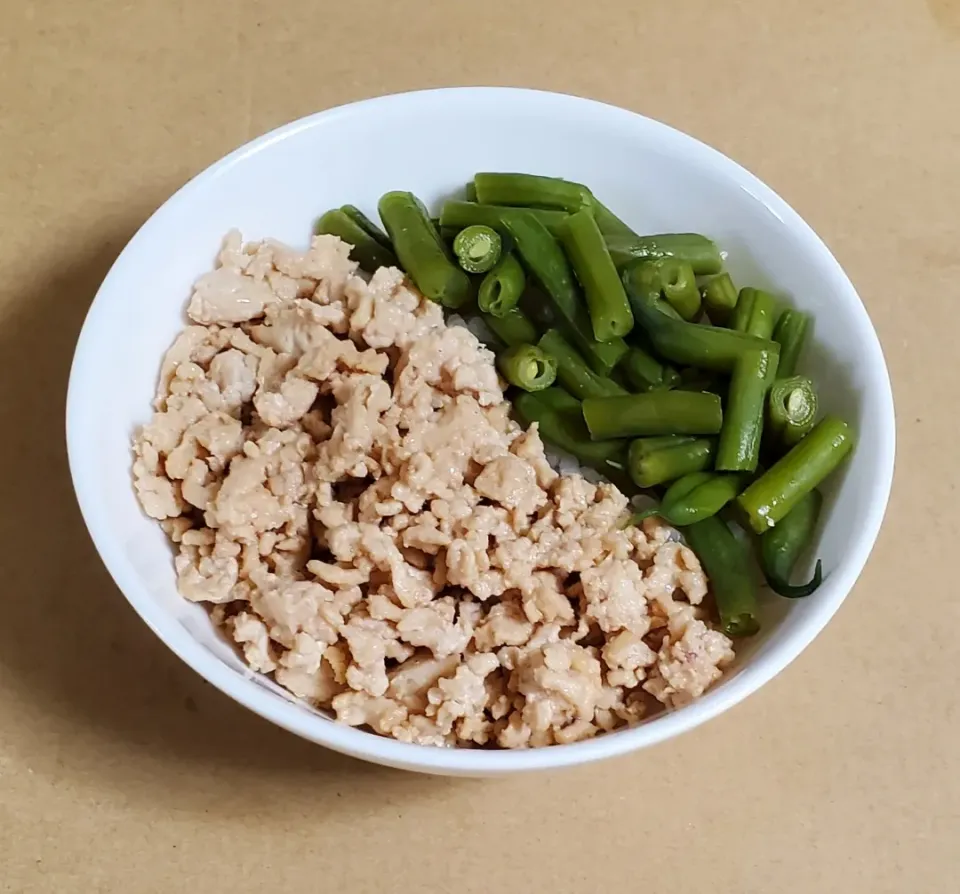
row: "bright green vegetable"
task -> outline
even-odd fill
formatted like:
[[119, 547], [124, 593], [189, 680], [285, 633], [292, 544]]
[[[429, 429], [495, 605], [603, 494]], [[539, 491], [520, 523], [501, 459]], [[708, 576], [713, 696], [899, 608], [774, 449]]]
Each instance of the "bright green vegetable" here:
[[[672, 442], [663, 442], [659, 449], [653, 449], [657, 438], [639, 438], [631, 442], [628, 455], [628, 466], [630, 477], [636, 485], [642, 488], [651, 488], [674, 480], [688, 474], [708, 469], [712, 464], [716, 446], [716, 439], [680, 439]], [[610, 443], [602, 440], [601, 444]]]
[[550, 387], [556, 379], [557, 371], [557, 362], [534, 344], [519, 344], [508, 348], [497, 355], [497, 366], [503, 376], [510, 384], [529, 392], [538, 392]]
[[555, 360], [557, 367], [557, 378], [560, 385], [579, 400], [591, 397], [619, 395], [628, 393], [610, 378], [599, 376], [593, 371], [582, 357], [556, 329], [550, 329], [542, 336], [538, 344], [539, 348]]
[[719, 326], [727, 326], [738, 302], [738, 293], [729, 274], [724, 272], [710, 278], [702, 287], [702, 293], [703, 305], [712, 323]]
[[814, 429], [740, 495], [737, 502], [746, 515], [754, 531], [760, 535], [773, 527], [790, 512], [803, 496], [820, 485], [825, 478], [833, 472], [853, 449], [855, 440], [854, 432], [847, 423], [835, 416], [827, 416], [816, 425]]
[[317, 233], [335, 235], [351, 246], [350, 257], [358, 263], [362, 269], [372, 273], [382, 266], [396, 266], [397, 260], [392, 251], [374, 239], [341, 209], [334, 209], [325, 213], [317, 222]]
[[818, 408], [818, 398], [814, 384], [809, 378], [801, 376], [793, 376], [785, 379], [777, 379], [770, 388], [768, 399], [768, 413], [771, 430], [785, 446], [791, 447], [803, 438], [814, 426]]
[[491, 314], [482, 314], [482, 318], [487, 326], [501, 342], [508, 346], [536, 342], [539, 336], [538, 329], [520, 309], [514, 308], [498, 317]]
[[781, 314], [773, 331], [773, 339], [781, 345], [778, 372], [778, 378], [788, 378], [794, 375], [802, 350], [812, 328], [812, 319], [808, 314], [792, 309], [786, 309]]
[[480, 310], [494, 316], [503, 316], [517, 306], [523, 293], [526, 281], [523, 269], [513, 253], [505, 253], [494, 268], [488, 272], [482, 281], [478, 292], [477, 301]]
[[729, 389], [717, 454], [717, 469], [725, 471], [752, 471], [757, 469], [763, 425], [766, 396], [776, 370], [777, 357], [774, 352], [763, 349], [747, 351], [741, 356], [734, 367]]
[[590, 209], [585, 209], [569, 215], [561, 232], [561, 240], [585, 293], [588, 310], [595, 339], [600, 342], [606, 342], [615, 337], [626, 335], [633, 327], [633, 316], [620, 278], [607, 250], [601, 233]]
[[597, 440], [612, 438], [675, 434], [701, 435], [718, 433], [721, 429], [722, 421], [721, 401], [718, 395], [702, 392], [652, 391], [641, 394], [586, 399], [583, 403], [584, 418], [592, 437]]
[[607, 477], [621, 488], [631, 487], [626, 472], [627, 441], [592, 442], [582, 419], [579, 402], [562, 389], [554, 387], [537, 393], [521, 392], [514, 397], [513, 406], [522, 422], [527, 426], [537, 421], [542, 439], [548, 444], [575, 457], [579, 462], [596, 470]]
[[470, 279], [450, 258], [438, 233], [418, 199], [410, 192], [388, 192], [379, 201], [379, 213], [393, 244], [401, 266], [425, 296], [449, 308], [458, 308], [470, 299], [472, 291]]
[[392, 253], [393, 249], [392, 242], [385, 232], [373, 221], [368, 217], [357, 207], [350, 204], [342, 205], [340, 210], [352, 220], [373, 239]]
[[593, 201], [594, 216], [598, 226], [605, 239], [610, 238], [625, 240], [636, 240], [640, 238], [632, 229], [594, 196]]
[[574, 342], [594, 371], [602, 375], [608, 375], [627, 351], [627, 347], [621, 338], [606, 342], [594, 341], [589, 315], [561, 246], [538, 219], [528, 212], [519, 211], [506, 221], [507, 230], [514, 241], [517, 252], [549, 298], [565, 336]]
[[756, 587], [750, 569], [749, 556], [745, 545], [740, 542], [723, 520], [713, 515], [684, 529], [684, 535], [688, 544], [696, 554], [708, 576], [723, 630], [729, 636], [738, 637], [751, 636], [759, 631], [759, 613]]
[[679, 479], [672, 484], [664, 495], [657, 514], [670, 524], [678, 527], [691, 525], [715, 515], [738, 495], [744, 486], [746, 476], [739, 474], [727, 474], [704, 471], [690, 474]]
[[668, 304], [686, 321], [694, 321], [701, 313], [701, 297], [693, 270], [689, 263], [675, 258], [666, 258], [658, 262], [661, 279], [662, 292]]
[[471, 180], [465, 186], [464, 194], [466, 201], [473, 203], [477, 203], [477, 195], [475, 183]]
[[621, 274], [637, 325], [644, 330], [658, 353], [665, 358], [682, 365], [723, 372], [731, 372], [738, 358], [747, 350], [761, 348], [779, 351], [779, 346], [774, 342], [717, 327], [685, 322], [660, 297], [660, 285], [659, 272], [655, 264], [641, 261], [627, 266]]
[[778, 306], [775, 298], [767, 292], [751, 288], [742, 288], [730, 324], [731, 329], [764, 339], [771, 339], [778, 312]]
[[814, 592], [822, 582], [822, 563], [818, 558], [812, 579], [804, 585], [790, 585], [790, 579], [798, 560], [809, 546], [816, 528], [822, 504], [822, 497], [818, 490], [812, 490], [801, 498], [789, 513], [778, 522], [776, 526], [762, 535], [759, 540], [761, 566], [768, 584], [779, 595], [789, 598], [802, 598]]
[[[497, 205], [485, 205], [455, 200], [448, 200], [441, 209], [440, 224], [444, 229], [454, 229], [459, 230], [472, 225], [483, 225], [494, 229], [502, 236], [508, 234], [505, 221], [521, 209]], [[532, 214], [554, 235], [558, 234], [568, 214], [562, 211], [539, 209], [523, 209], [524, 213]]]
[[460, 231], [454, 239], [452, 247], [461, 267], [469, 273], [484, 273], [492, 269], [500, 259], [501, 251], [501, 238], [495, 230], [485, 225], [472, 225]]
[[482, 172], [475, 175], [474, 180], [478, 201], [484, 204], [556, 209], [572, 213], [592, 205], [592, 195], [585, 186], [557, 178], [518, 173], [502, 173]]
[[668, 390], [680, 384], [680, 375], [672, 368], [661, 363], [648, 352], [640, 347], [632, 346], [617, 368], [622, 371], [629, 385], [638, 392], [660, 389]]
[[717, 274], [722, 270], [722, 259], [717, 245], [704, 236], [697, 234], [661, 234], [633, 238], [618, 236], [607, 236], [606, 240], [608, 249], [615, 264], [619, 268], [635, 261], [654, 260], [665, 258], [673, 258], [689, 263], [696, 275]]
[[680, 435], [662, 435], [632, 439], [631, 445], [637, 456], [651, 454], [667, 448], [690, 444], [697, 440], [694, 436]]

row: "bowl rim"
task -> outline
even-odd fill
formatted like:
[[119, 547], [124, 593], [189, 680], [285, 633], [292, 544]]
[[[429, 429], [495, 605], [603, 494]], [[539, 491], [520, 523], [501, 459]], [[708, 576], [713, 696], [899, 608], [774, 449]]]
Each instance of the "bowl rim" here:
[[[570, 766], [619, 755], [657, 744], [698, 726], [728, 710], [780, 673], [808, 646], [832, 618], [861, 574], [880, 530], [892, 484], [895, 453], [895, 419], [891, 382], [879, 339], [859, 295], [834, 256], [809, 225], [779, 195], [732, 159], [684, 132], [630, 110], [584, 97], [533, 89], [505, 87], [446, 87], [385, 95], [333, 107], [290, 122], [252, 140], [213, 163], [179, 189], [150, 216], [120, 253], [98, 290], [81, 329], [70, 372], [66, 406], [66, 435], [69, 467], [81, 514], [103, 563], [128, 602], [153, 632], [185, 663], [224, 694], [273, 723], [304, 738], [344, 754], [396, 768], [451, 775], [497, 775]], [[71, 423], [81, 411], [84, 373], [96, 352], [95, 331], [103, 314], [103, 296], [123, 273], [136, 246], [148, 242], [158, 221], [173, 209], [190, 202], [192, 195], [206, 182], [247, 157], [303, 131], [355, 115], [367, 115], [396, 105], [472, 101], [559, 108], [575, 116], [592, 115], [619, 121], [619, 126], [642, 128], [669, 147], [696, 156], [723, 178], [731, 179], [774, 214], [803, 245], [804, 252], [819, 256], [832, 290], [853, 306], [858, 332], [870, 359], [870, 381], [883, 412], [879, 424], [878, 466], [866, 514], [843, 561], [831, 575], [829, 590], [774, 647], [755, 657], [735, 676], [683, 709], [658, 716], [646, 724], [576, 743], [517, 751], [444, 748], [403, 743], [328, 720], [269, 692], [256, 682], [254, 672], [237, 673], [193, 639], [180, 622], [152, 602], [110, 531], [106, 515], [95, 501], [96, 482], [84, 473], [85, 445], [80, 443], [77, 425]]]

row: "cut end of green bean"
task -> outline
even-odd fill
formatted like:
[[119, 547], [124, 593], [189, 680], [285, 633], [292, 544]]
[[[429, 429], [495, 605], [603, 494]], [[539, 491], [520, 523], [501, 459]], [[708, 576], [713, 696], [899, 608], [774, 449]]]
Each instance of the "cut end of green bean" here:
[[792, 446], [801, 440], [814, 426], [818, 409], [817, 393], [811, 379], [801, 376], [794, 376], [789, 378], [776, 380], [770, 390], [768, 401], [771, 429], [785, 446]]
[[470, 273], [485, 273], [494, 267], [501, 255], [501, 238], [495, 230], [484, 225], [469, 226], [458, 233], [453, 242], [453, 250], [462, 268]]
[[687, 262], [672, 258], [666, 258], [658, 262], [660, 273], [662, 290], [667, 303], [674, 308], [681, 318], [689, 322], [694, 320], [701, 314], [701, 298], [692, 266]]
[[538, 392], [550, 387], [555, 382], [557, 371], [557, 364], [554, 358], [548, 355], [535, 345], [527, 344], [512, 346], [497, 356], [497, 364], [503, 376], [510, 384], [529, 392]]
[[480, 310], [500, 318], [516, 308], [524, 291], [526, 280], [522, 267], [512, 253], [507, 253], [502, 256], [497, 264], [486, 274], [479, 288], [477, 299]]
[[704, 285], [701, 292], [703, 301], [703, 305], [711, 322], [719, 326], [727, 326], [736, 307], [738, 299], [738, 293], [729, 273], [724, 272], [710, 278]]

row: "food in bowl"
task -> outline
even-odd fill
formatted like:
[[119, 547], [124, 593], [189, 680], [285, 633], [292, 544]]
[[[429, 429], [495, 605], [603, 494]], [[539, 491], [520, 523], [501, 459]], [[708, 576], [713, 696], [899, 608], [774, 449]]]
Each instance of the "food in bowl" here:
[[[762, 291], [734, 289], [714, 243], [697, 235], [638, 237], [580, 185], [524, 175], [479, 174], [471, 184], [473, 202], [448, 202], [436, 223], [409, 193], [389, 193], [379, 203], [386, 234], [351, 205], [325, 214], [305, 254], [271, 241], [243, 245], [239, 233], [228, 234], [214, 270], [198, 279], [186, 311], [191, 321], [164, 358], [153, 419], [135, 438], [134, 480], [140, 502], [177, 545], [178, 590], [188, 599], [210, 605], [214, 621], [237, 642], [251, 667], [349, 724], [418, 744], [521, 747], [567, 743], [633, 724], [665, 707], [679, 707], [702, 694], [734, 659], [733, 638], [755, 633], [759, 621], [748, 553], [717, 513], [734, 504], [760, 536], [759, 555], [770, 582], [785, 595], [802, 596], [820, 583], [791, 585], [789, 578], [817, 523], [817, 486], [849, 452], [853, 439], [846, 424], [830, 416], [817, 424], [813, 383], [792, 374], [809, 322]], [[633, 494], [670, 484], [654, 510], [631, 507]], [[444, 317], [443, 306], [472, 317], [466, 326]], [[698, 322], [705, 306], [716, 326]], [[774, 464], [758, 474], [761, 453]]]

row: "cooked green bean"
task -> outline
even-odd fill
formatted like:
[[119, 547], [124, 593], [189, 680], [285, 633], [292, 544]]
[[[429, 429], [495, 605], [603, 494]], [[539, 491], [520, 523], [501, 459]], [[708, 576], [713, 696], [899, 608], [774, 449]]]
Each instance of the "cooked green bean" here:
[[660, 297], [659, 271], [654, 263], [638, 262], [629, 265], [622, 271], [622, 278], [638, 327], [645, 330], [655, 349], [662, 357], [682, 365], [723, 372], [731, 372], [738, 358], [749, 349], [767, 349], [779, 352], [779, 346], [774, 342], [718, 327], [685, 322]]
[[818, 398], [814, 383], [808, 378], [801, 375], [783, 379], [777, 379], [771, 387], [768, 398], [769, 420], [772, 431], [785, 446], [791, 447], [803, 438], [814, 426], [818, 408]]
[[651, 454], [667, 448], [691, 444], [698, 439], [693, 436], [681, 435], [662, 435], [632, 439], [631, 445], [637, 456]]
[[702, 288], [703, 305], [711, 322], [718, 326], [727, 326], [738, 302], [738, 293], [729, 274], [724, 272], [708, 279]]
[[593, 371], [582, 357], [555, 328], [546, 332], [539, 341], [538, 347], [555, 360], [557, 367], [557, 380], [568, 392], [579, 400], [591, 397], [620, 395], [628, 393], [610, 378], [599, 376]]
[[334, 209], [325, 213], [317, 222], [317, 233], [336, 236], [351, 246], [350, 256], [362, 269], [372, 273], [382, 266], [397, 266], [397, 259], [391, 250], [383, 246], [341, 209]]
[[722, 257], [715, 243], [700, 234], [658, 234], [660, 235], [642, 236], [633, 239], [620, 236], [607, 236], [606, 241], [612, 258], [618, 268], [637, 260], [658, 260], [664, 258], [673, 258], [688, 262], [696, 275], [715, 274], [722, 270]]
[[481, 282], [477, 298], [478, 305], [481, 311], [496, 316], [502, 316], [516, 307], [524, 291], [525, 277], [522, 267], [513, 253], [505, 253], [494, 268], [488, 272]]
[[506, 345], [511, 347], [520, 344], [536, 342], [539, 336], [538, 329], [520, 309], [512, 308], [501, 316], [485, 313], [481, 315], [482, 320], [498, 339]]
[[594, 196], [593, 201], [594, 216], [601, 232], [605, 238], [614, 238], [626, 240], [636, 240], [640, 238], [630, 227]]
[[615, 337], [626, 335], [633, 327], [634, 319], [621, 280], [607, 250], [602, 236], [590, 208], [585, 208], [580, 211], [569, 215], [561, 232], [561, 240], [584, 291], [594, 336], [598, 342], [606, 342]]
[[[505, 221], [518, 212], [518, 208], [496, 205], [486, 205], [456, 200], [449, 200], [443, 204], [440, 217], [440, 225], [445, 229], [449, 228], [458, 230], [473, 225], [484, 225], [496, 230], [501, 236], [508, 235]], [[539, 209], [523, 209], [524, 213], [532, 214], [554, 235], [558, 234], [568, 214], [562, 211]]]
[[571, 213], [592, 205], [592, 195], [585, 186], [558, 178], [519, 173], [504, 173], [483, 172], [475, 174], [474, 181], [478, 201], [484, 204], [559, 209]]
[[757, 469], [763, 425], [766, 395], [775, 374], [777, 358], [775, 353], [762, 349], [745, 352], [734, 367], [727, 399], [722, 430], [720, 434], [716, 468], [723, 471], [752, 471]]
[[658, 263], [660, 271], [662, 291], [667, 303], [674, 308], [681, 318], [689, 322], [695, 320], [701, 313], [701, 297], [692, 268], [688, 262], [672, 258], [665, 258]]
[[[716, 446], [716, 439], [705, 439], [681, 440], [666, 444], [658, 449], [652, 449], [650, 442], [658, 439], [639, 438], [631, 442], [628, 455], [628, 467], [631, 478], [636, 485], [643, 488], [651, 488], [674, 480], [688, 474], [708, 469], [712, 464]], [[601, 444], [610, 443], [602, 440]]]
[[521, 392], [514, 397], [513, 405], [522, 422], [527, 426], [537, 421], [540, 434], [545, 443], [574, 457], [581, 463], [594, 469], [606, 476], [622, 490], [626, 488], [632, 489], [630, 480], [626, 473], [627, 441], [592, 442], [582, 419], [579, 402], [562, 389], [553, 387], [537, 393]]
[[685, 528], [684, 535], [688, 544], [700, 560], [709, 580], [723, 631], [730, 636], [737, 637], [754, 635], [759, 629], [759, 613], [756, 587], [751, 572], [747, 548], [737, 538], [723, 520], [715, 515]]
[[647, 351], [637, 346], [631, 346], [617, 369], [622, 371], [629, 385], [638, 392], [660, 389], [670, 389], [680, 384], [680, 375], [672, 368], [661, 363]]
[[556, 379], [557, 369], [557, 362], [534, 344], [519, 344], [508, 348], [497, 355], [497, 366], [503, 376], [510, 384], [529, 392], [541, 391], [551, 386]]
[[602, 375], [608, 375], [627, 351], [626, 343], [618, 337], [607, 342], [594, 341], [589, 315], [561, 246], [540, 221], [530, 213], [519, 210], [506, 221], [507, 229], [515, 244], [517, 252], [551, 301], [559, 319], [565, 336], [574, 342], [594, 371]]
[[827, 416], [816, 425], [814, 429], [741, 494], [737, 502], [748, 518], [751, 526], [756, 533], [761, 534], [773, 527], [788, 514], [804, 495], [820, 485], [822, 481], [836, 469], [853, 448], [855, 440], [854, 432], [847, 423], [835, 416]]
[[822, 562], [818, 559], [811, 580], [805, 584], [791, 585], [790, 580], [798, 560], [810, 544], [814, 534], [822, 505], [822, 497], [818, 490], [812, 490], [799, 500], [790, 512], [773, 527], [759, 538], [760, 563], [768, 584], [777, 594], [789, 598], [803, 598], [815, 591], [822, 581]]
[[810, 315], [797, 310], [788, 308], [781, 313], [773, 332], [773, 339], [781, 345], [778, 372], [778, 376], [782, 378], [788, 378], [794, 375], [803, 347], [812, 327], [812, 320]]
[[485, 225], [472, 225], [460, 231], [454, 239], [452, 247], [461, 267], [469, 273], [485, 273], [495, 266], [501, 255], [501, 238], [495, 230]]
[[466, 201], [473, 203], [477, 203], [477, 193], [475, 184], [472, 179], [465, 185], [464, 194]]
[[350, 218], [363, 230], [383, 247], [393, 252], [392, 242], [385, 232], [373, 221], [368, 217], [357, 207], [350, 204], [342, 205], [340, 210]]
[[715, 394], [673, 391], [654, 391], [640, 394], [585, 399], [583, 403], [583, 415], [592, 437], [597, 440], [612, 438], [675, 434], [689, 434], [693, 435], [716, 434], [721, 430], [722, 416], [720, 397]]
[[403, 269], [425, 296], [449, 308], [458, 308], [470, 299], [472, 291], [470, 279], [450, 258], [440, 237], [418, 199], [411, 192], [387, 192], [379, 201], [379, 212]]
[[742, 489], [745, 482], [745, 476], [741, 474], [727, 474], [704, 471], [687, 475], [672, 483], [663, 497], [658, 514], [670, 524], [679, 527], [693, 524], [715, 515], [726, 505], [736, 498]]
[[777, 317], [778, 309], [776, 299], [769, 293], [755, 288], [742, 288], [730, 324], [733, 330], [741, 332], [760, 338], [771, 339]]

